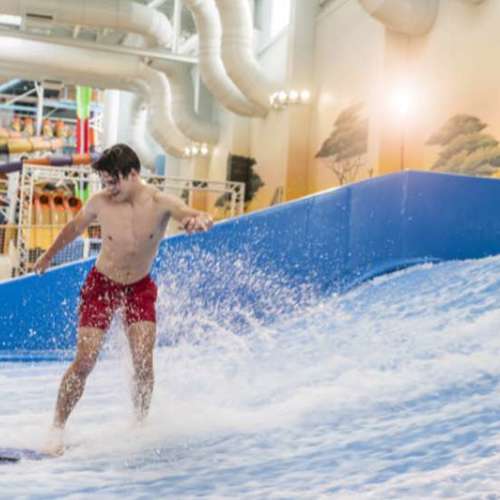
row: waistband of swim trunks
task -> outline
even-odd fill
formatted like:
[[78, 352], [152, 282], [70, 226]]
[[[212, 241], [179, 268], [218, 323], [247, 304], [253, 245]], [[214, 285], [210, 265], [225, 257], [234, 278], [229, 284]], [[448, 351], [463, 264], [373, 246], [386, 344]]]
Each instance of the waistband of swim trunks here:
[[102, 279], [106, 280], [112, 284], [118, 287], [130, 287], [135, 286], [141, 283], [150, 279], [150, 275], [149, 273], [145, 276], [137, 281], [130, 283], [121, 283], [114, 280], [109, 277], [97, 269], [94, 265], [89, 272], [96, 274]]

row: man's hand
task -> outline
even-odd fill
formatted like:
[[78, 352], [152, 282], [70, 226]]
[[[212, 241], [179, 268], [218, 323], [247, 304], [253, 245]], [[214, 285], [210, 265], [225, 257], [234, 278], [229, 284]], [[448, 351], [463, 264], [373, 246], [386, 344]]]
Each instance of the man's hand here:
[[192, 234], [194, 232], [201, 232], [209, 230], [213, 225], [213, 221], [210, 215], [206, 213], [200, 213], [200, 214], [183, 218], [181, 222], [182, 226], [188, 234]]
[[39, 257], [33, 267], [33, 271], [37, 274], [39, 275], [43, 274], [50, 265], [52, 259], [51, 259], [47, 253], [46, 251], [44, 254]]

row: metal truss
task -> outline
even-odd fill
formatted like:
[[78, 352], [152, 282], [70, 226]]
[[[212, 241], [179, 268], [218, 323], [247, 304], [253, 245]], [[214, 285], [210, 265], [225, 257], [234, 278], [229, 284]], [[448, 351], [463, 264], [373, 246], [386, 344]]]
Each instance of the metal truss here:
[[[87, 166], [69, 167], [61, 167], [32, 165], [25, 163], [20, 177], [19, 188], [19, 209], [17, 237], [17, 244], [18, 258], [14, 274], [18, 276], [29, 272], [35, 257], [28, 246], [33, 228], [33, 219], [35, 186], [40, 183], [49, 183], [54, 184], [56, 188], [73, 184], [76, 190], [81, 192], [86, 188], [91, 195], [102, 188], [98, 175]], [[244, 212], [245, 185], [239, 182], [202, 180], [177, 177], [166, 177], [143, 173], [142, 177], [146, 182], [156, 187], [160, 190], [184, 198], [188, 205], [192, 204], [194, 193], [199, 192], [211, 193], [223, 198], [229, 217], [237, 216]]]

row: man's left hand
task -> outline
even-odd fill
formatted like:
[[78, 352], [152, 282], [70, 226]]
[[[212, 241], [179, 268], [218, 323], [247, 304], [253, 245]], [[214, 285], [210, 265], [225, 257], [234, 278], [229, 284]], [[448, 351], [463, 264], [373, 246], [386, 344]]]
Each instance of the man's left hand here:
[[191, 234], [195, 232], [202, 232], [211, 229], [213, 225], [213, 221], [210, 215], [205, 213], [202, 213], [195, 216], [185, 217], [182, 221], [182, 225], [188, 234]]

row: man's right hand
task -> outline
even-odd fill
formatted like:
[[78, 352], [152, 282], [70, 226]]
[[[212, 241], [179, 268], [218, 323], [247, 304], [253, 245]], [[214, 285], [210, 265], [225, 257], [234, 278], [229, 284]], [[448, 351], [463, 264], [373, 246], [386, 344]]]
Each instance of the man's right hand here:
[[46, 251], [45, 253], [40, 256], [35, 263], [33, 267], [33, 271], [37, 274], [39, 275], [43, 274], [50, 265], [52, 259], [51, 259], [47, 253]]

